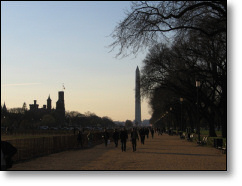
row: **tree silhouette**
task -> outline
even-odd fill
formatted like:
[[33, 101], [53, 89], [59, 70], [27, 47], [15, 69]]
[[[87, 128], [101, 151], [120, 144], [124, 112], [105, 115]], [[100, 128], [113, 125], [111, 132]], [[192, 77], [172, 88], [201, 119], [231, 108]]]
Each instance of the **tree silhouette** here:
[[123, 55], [124, 56], [131, 54], [137, 54], [138, 51], [146, 47], [151, 47], [155, 44], [163, 42], [163, 43], [170, 38], [173, 42], [175, 37], [175, 36], [184, 37], [187, 35], [190, 30], [198, 31], [199, 33], [207, 35], [209, 38], [221, 33], [226, 33], [227, 12], [226, 7], [226, 1], [171, 1], [151, 2], [142, 1], [138, 2], [132, 2], [130, 11], [126, 11], [126, 17], [118, 23], [111, 35], [114, 41], [110, 46], [113, 49], [120, 46], [117, 56]]

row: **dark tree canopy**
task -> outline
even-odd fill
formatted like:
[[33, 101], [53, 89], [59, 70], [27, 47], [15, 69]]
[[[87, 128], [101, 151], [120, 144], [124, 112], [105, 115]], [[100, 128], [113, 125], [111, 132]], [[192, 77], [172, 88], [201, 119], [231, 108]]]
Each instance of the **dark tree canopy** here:
[[[205, 35], [201, 36], [190, 33], [189, 38], [177, 41], [170, 46], [163, 44], [159, 44], [152, 47], [143, 62], [144, 66], [142, 70], [141, 81], [141, 85], [142, 95], [150, 98], [150, 104], [153, 112], [152, 121], [156, 121], [174, 102], [174, 97], [177, 101], [180, 96], [186, 99], [187, 107], [187, 115], [192, 114], [190, 113], [196, 114], [196, 99], [197, 91], [195, 86], [195, 82], [198, 78], [201, 82], [199, 109], [203, 119], [208, 121], [211, 129], [210, 135], [215, 137], [214, 126], [214, 115], [218, 118], [222, 118], [227, 115], [225, 110], [226, 98], [226, 75], [226, 43], [221, 42], [222, 40], [218, 37], [212, 39]], [[224, 120], [219, 122], [226, 126], [226, 120]], [[189, 123], [192, 119], [192, 116], [190, 116]]]

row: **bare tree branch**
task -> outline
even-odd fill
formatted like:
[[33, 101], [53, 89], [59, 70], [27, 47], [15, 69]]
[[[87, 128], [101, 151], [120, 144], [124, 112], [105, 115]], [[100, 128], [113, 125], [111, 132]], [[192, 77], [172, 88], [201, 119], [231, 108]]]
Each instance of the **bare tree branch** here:
[[[173, 1], [151, 2], [144, 2], [132, 2], [131, 7], [131, 11], [126, 13], [126, 18], [117, 25], [111, 35], [114, 40], [109, 46], [112, 52], [117, 47], [119, 47], [119, 51], [116, 57], [121, 55], [126, 56], [131, 54], [135, 54], [141, 49], [149, 47], [161, 42], [166, 43], [168, 38], [174, 38], [174, 36], [186, 36], [189, 30], [194, 30], [211, 37], [213, 37], [218, 34], [226, 32], [226, 22], [227, 18], [226, 3], [219, 1]], [[209, 22], [205, 25], [200, 22], [205, 19]]]

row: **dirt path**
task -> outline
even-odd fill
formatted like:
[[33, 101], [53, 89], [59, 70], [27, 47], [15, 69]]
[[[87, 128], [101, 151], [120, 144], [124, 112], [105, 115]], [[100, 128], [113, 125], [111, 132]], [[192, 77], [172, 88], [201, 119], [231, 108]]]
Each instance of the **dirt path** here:
[[34, 159], [30, 161], [16, 164], [9, 170], [226, 170], [226, 155], [221, 153], [221, 151], [214, 148], [198, 146], [194, 143], [189, 142], [185, 140], [181, 140], [178, 136], [168, 136], [166, 133], [159, 137], [156, 133], [154, 139], [150, 137], [145, 140], [145, 145], [141, 145], [140, 141], [137, 142], [137, 151], [133, 152], [130, 140], [127, 143], [127, 151], [122, 153], [119, 142], [119, 148], [115, 148], [113, 142], [107, 147], [102, 144], [90, 149], [66, 151]]

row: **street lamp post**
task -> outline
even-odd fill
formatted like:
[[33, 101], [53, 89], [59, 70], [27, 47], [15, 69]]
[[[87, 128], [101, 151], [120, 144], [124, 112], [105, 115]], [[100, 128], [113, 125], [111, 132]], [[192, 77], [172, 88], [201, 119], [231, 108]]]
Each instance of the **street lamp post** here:
[[172, 126], [172, 114], [171, 116], [172, 107], [170, 107], [170, 129]]
[[169, 120], [167, 114], [168, 116], [168, 111], [165, 112], [166, 119], [165, 119], [166, 121], [166, 125], [168, 129], [169, 132]]
[[197, 94], [197, 124], [198, 136], [198, 140], [200, 143], [200, 129], [199, 114], [199, 93], [200, 81], [198, 80], [196, 80]]
[[180, 129], [182, 132], [182, 106], [183, 98], [181, 96], [180, 100], [181, 106], [181, 118]]

